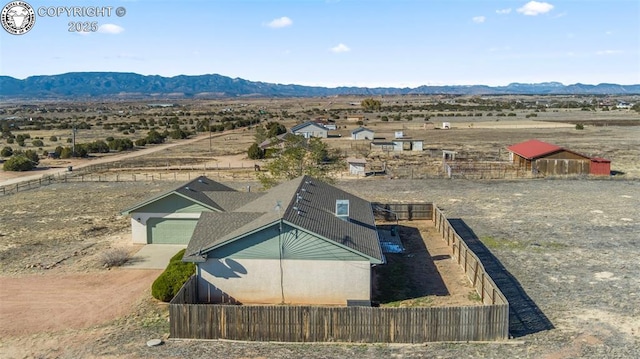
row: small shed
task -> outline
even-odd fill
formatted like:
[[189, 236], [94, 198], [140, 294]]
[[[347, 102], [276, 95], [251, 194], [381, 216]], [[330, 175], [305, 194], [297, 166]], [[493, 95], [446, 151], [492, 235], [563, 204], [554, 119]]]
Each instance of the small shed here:
[[446, 150], [442, 150], [443, 160], [449, 160], [454, 161], [457, 153], [456, 151]]
[[351, 138], [355, 140], [363, 140], [361, 139], [369, 140], [373, 140], [375, 132], [372, 130], [362, 127], [358, 127], [360, 128], [354, 129], [351, 133]]
[[450, 129], [451, 127], [451, 126], [450, 122], [443, 122], [442, 125], [442, 129]]
[[370, 149], [373, 150], [391, 151], [394, 150], [394, 142], [385, 142], [379, 141], [381, 142], [371, 142], [370, 145]]
[[399, 139], [403, 138], [404, 136], [403, 131], [395, 131], [394, 136], [394, 138]]
[[423, 151], [423, 140], [407, 139], [394, 139], [393, 142], [393, 151]]
[[590, 175], [605, 175], [607, 176], [611, 174], [610, 166], [611, 162], [610, 160], [599, 157], [592, 157], [590, 165]]
[[366, 163], [366, 159], [353, 158], [351, 157], [346, 159], [347, 162], [349, 166], [349, 173], [352, 175], [364, 175], [366, 174], [365, 169]]

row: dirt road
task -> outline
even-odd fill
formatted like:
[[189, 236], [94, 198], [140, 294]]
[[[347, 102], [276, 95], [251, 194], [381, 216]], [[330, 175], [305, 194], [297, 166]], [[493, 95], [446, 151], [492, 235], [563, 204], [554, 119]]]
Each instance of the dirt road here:
[[0, 277], [0, 337], [6, 337], [89, 327], [109, 321], [131, 312], [132, 307], [144, 296], [149, 296], [150, 286], [161, 272], [160, 270], [117, 270], [84, 274], [73, 273], [65, 274], [32, 275], [17, 277]]
[[[178, 146], [188, 145], [202, 140], [209, 139], [209, 134], [204, 134], [189, 139], [152, 146], [130, 152], [122, 152], [97, 158], [87, 159], [71, 159], [62, 161], [63, 165], [58, 164], [56, 167], [52, 167], [47, 169], [43, 168], [28, 172], [12, 172], [0, 171], [0, 186], [9, 185], [25, 181], [43, 178], [41, 176], [62, 174], [67, 171], [67, 167], [71, 166], [75, 169], [80, 169], [92, 165], [108, 163], [147, 155]], [[213, 135], [212, 138], [227, 136], [235, 131], [228, 131], [223, 134]], [[42, 164], [47, 163], [44, 160]]]

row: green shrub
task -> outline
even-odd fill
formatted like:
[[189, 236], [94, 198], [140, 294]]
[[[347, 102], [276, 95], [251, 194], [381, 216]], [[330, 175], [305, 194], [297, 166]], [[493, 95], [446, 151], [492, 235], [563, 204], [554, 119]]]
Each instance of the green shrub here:
[[195, 273], [195, 263], [190, 263], [182, 262], [182, 258], [186, 250], [185, 248], [173, 256], [170, 261], [164, 272], [156, 279], [152, 285], [152, 296], [155, 298], [164, 302], [170, 302], [172, 298], [176, 295], [185, 282]]
[[35, 147], [43, 147], [44, 145], [43, 141], [39, 139], [36, 139], [32, 141], [32, 145]]
[[13, 150], [11, 147], [5, 146], [5, 148], [4, 146], [0, 152], [0, 156], [5, 157], [9, 157], [13, 155]]
[[259, 159], [264, 158], [265, 153], [264, 152], [257, 143], [253, 143], [249, 148], [247, 153], [249, 158], [252, 159]]
[[31, 170], [35, 167], [32, 161], [24, 155], [18, 155], [10, 158], [4, 162], [3, 166], [3, 170], [8, 171], [27, 171]]
[[138, 138], [135, 142], [135, 145], [141, 147], [143, 147], [147, 144], [147, 140], [143, 138], [139, 139]]
[[579, 123], [575, 125], [575, 129], [578, 130], [582, 130], [584, 129], [584, 125]]
[[52, 136], [48, 139], [52, 142], [56, 142], [58, 140], [57, 136]]

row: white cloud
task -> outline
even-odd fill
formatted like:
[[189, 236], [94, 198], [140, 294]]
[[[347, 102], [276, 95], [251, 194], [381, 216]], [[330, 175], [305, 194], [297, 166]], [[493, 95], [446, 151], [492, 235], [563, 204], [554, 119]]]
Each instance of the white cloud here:
[[99, 26], [98, 31], [98, 32], [102, 33], [111, 34], [119, 34], [123, 32], [124, 32], [124, 28], [120, 26], [113, 24], [104, 24]]
[[289, 17], [284, 16], [273, 20], [267, 24], [268, 27], [275, 28], [282, 28], [290, 26], [294, 23], [293, 22]]
[[336, 46], [330, 49], [332, 52], [337, 53], [349, 52], [351, 50], [349, 47], [342, 43], [341, 43]]
[[485, 22], [486, 18], [485, 16], [475, 16], [477, 17], [473, 17], [472, 19], [474, 23], [481, 23]]
[[496, 10], [496, 13], [502, 15], [508, 14], [513, 10], [510, 8], [504, 8], [506, 9], [502, 9]]
[[530, 16], [534, 16], [546, 13], [552, 10], [554, 7], [552, 4], [544, 2], [531, 1], [527, 3], [522, 7], [518, 9], [517, 8], [517, 12]]

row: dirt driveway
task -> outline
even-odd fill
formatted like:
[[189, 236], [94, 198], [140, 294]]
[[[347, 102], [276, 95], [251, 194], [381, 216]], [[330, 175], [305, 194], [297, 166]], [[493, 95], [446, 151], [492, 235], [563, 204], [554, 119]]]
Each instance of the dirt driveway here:
[[0, 337], [7, 337], [89, 327], [107, 322], [129, 313], [134, 305], [145, 296], [149, 296], [151, 285], [162, 270], [116, 270], [97, 273], [77, 274], [58, 274], [34, 275], [15, 277], [0, 277]]

